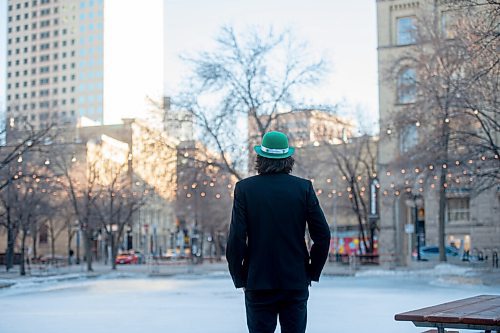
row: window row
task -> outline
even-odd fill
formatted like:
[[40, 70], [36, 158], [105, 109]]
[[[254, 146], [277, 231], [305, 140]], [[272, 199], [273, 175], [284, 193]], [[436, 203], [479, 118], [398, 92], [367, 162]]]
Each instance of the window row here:
[[[25, 36], [20, 36], [13, 39], [14, 38], [8, 38], [7, 43], [8, 45], [12, 45], [13, 42], [17, 44], [22, 42], [28, 42], [30, 38], [29, 39], [29, 35], [23, 35]], [[39, 38], [42, 39], [47, 39], [51, 37], [51, 32], [49, 31], [39, 32]], [[31, 41], [37, 40], [38, 33], [34, 33], [32, 34], [31, 35]], [[60, 31], [58, 30], [53, 30], [52, 36], [54, 37], [58, 37]], [[66, 35], [69, 31], [66, 29], [62, 29], [61, 32], [62, 35]]]
[[103, 16], [103, 13], [101, 9], [100, 8], [97, 12], [97, 16], [96, 13], [92, 11], [91, 11], [86, 14], [87, 13], [80, 13], [79, 18], [80, 21], [83, 21], [87, 19], [92, 20], [96, 17], [96, 16], [100, 18], [101, 17]]
[[[31, 13], [31, 17], [33, 18], [38, 17], [38, 13], [41, 17], [46, 16], [51, 14], [51, 13], [55, 14], [59, 13], [59, 9], [58, 7], [54, 7], [52, 11], [51, 8], [46, 8], [39, 11], [32, 11]], [[14, 16], [8, 16], [8, 22], [20, 21], [23, 19], [29, 19], [30, 17], [29, 13], [24, 13], [24, 15], [18, 14]]]
[[[51, 20], [44, 20], [42, 21], [41, 21], [39, 27], [36, 21], [31, 24], [31, 30], [34, 30], [38, 28], [36, 27], [45, 28], [51, 26]], [[10, 34], [14, 32], [21, 32], [22, 30], [26, 31], [30, 30], [30, 25], [25, 23], [24, 27], [20, 26], [16, 26], [14, 30], [13, 26], [8, 28], [8, 33]], [[59, 23], [59, 19], [55, 17], [52, 21], [52, 25], [58, 25]]]
[[79, 28], [80, 32], [83, 33], [87, 31], [92, 31], [97, 30], [102, 31], [103, 27], [103, 24], [100, 22], [95, 25], [94, 23], [85, 24], [81, 24]]
[[[23, 76], [28, 76], [28, 73], [31, 73], [31, 75], [36, 75], [37, 73], [37, 68], [31, 68], [31, 70], [30, 71], [26, 70], [22, 71]], [[75, 63], [70, 63], [72, 64], [63, 64], [60, 66], [62, 70], [67, 70], [68, 68], [75, 69], [76, 67]], [[8, 72], [7, 74], [7, 78], [16, 77], [20, 77], [22, 72], [18, 71], [14, 71], [16, 72]], [[43, 66], [39, 68], [39, 73], [49, 73], [50, 71], [50, 66], [46, 65], [48, 66]], [[57, 64], [52, 66], [52, 71], [56, 73], [59, 69], [59, 64], [58, 66]]]
[[[71, 104], [75, 104], [75, 100], [74, 98], [68, 99], [70, 100], [62, 99], [60, 100], [61, 104], [62, 105]], [[39, 102], [39, 108], [47, 108], [50, 106], [50, 102], [48, 101], [41, 101], [43, 102]], [[59, 104], [59, 100], [53, 100], [52, 102], [52, 106], [58, 106]], [[32, 102], [34, 103], [31, 103], [31, 109], [35, 109], [36, 107], [36, 103]], [[26, 103], [24, 104], [23, 105], [23, 110], [27, 110], [28, 106], [28, 104]]]
[[[36, 52], [39, 48], [39, 50], [46, 50], [51, 48], [49, 43], [45, 43], [38, 45], [41, 47], [37, 48], [39, 47], [36, 45], [32, 45], [31, 48], [31, 52]], [[64, 40], [61, 42], [61, 46], [64, 47], [75, 44], [75, 40], [73, 39], [71, 40]], [[16, 55], [21, 54], [21, 48], [17, 48], [14, 50], [9, 49], [7, 52], [7, 55], [10, 56], [13, 54], [13, 50]], [[59, 41], [54, 41], [52, 44], [52, 48], [58, 48], [60, 44], [59, 45]], [[30, 49], [27, 47], [22, 48], [23, 52], [24, 53], [28, 53]]]
[[[21, 64], [21, 59], [18, 59], [14, 61], [11, 60], [7, 61], [7, 67], [18, 66], [22, 65]], [[75, 51], [72, 51], [68, 53], [66, 52], [61, 52], [60, 54], [62, 59], [64, 59], [68, 57], [69, 56], [74, 57], [75, 55]], [[39, 61], [42, 62], [46, 62], [50, 60], [50, 55], [46, 54], [47, 55], [43, 55], [39, 56]], [[58, 60], [59, 58], [59, 53], [54, 53], [52, 57], [53, 60]], [[37, 57], [36, 56], [32, 57], [31, 56], [31, 61], [30, 63], [33, 64], [37, 62]], [[25, 58], [22, 60], [22, 64], [26, 65], [29, 63], [28, 59], [29, 58]]]
[[[49, 0], [41, 0], [39, 5], [43, 5], [50, 4], [51, 1]], [[23, 4], [20, 3], [16, 4], [15, 9], [20, 10], [22, 5]], [[38, 2], [37, 0], [32, 0], [34, 1], [31, 1], [33, 7], [37, 6]], [[29, 1], [25, 1], [27, 2], [24, 2], [24, 8], [28, 8], [29, 6]], [[8, 6], [8, 11], [12, 11], [14, 8], [13, 4]]]
[[[63, 82], [67, 82], [69, 80], [74, 81], [76, 80], [76, 76], [77, 75], [73, 74], [69, 76], [64, 75], [60, 77], [61, 80], [59, 81], [59, 77], [54, 77], [50, 80], [50, 78], [43, 78], [39, 79], [39, 85], [42, 85], [41, 86], [50, 84], [50, 81], [53, 83]], [[21, 87], [21, 83], [17, 82], [13, 85], [12, 83], [8, 83], [7, 86], [7, 90], [11, 90], [13, 86], [15, 90], [16, 89]], [[31, 80], [31, 84], [29, 85], [34, 88], [37, 84], [37, 80]], [[28, 87], [28, 81], [23, 81], [22, 86], [23, 87]], [[11, 95], [7, 95], [7, 100], [10, 100]]]
[[71, 111], [51, 112], [52, 113], [45, 112], [38, 114], [38, 118], [36, 114], [35, 114], [19, 116], [12, 118], [13, 120], [13, 124], [11, 121], [11, 125], [13, 125], [20, 122], [35, 121], [38, 119], [40, 121], [45, 121], [50, 119], [54, 119], [71, 117], [75, 117], [75, 112], [76, 111], [72, 110]]
[[[416, 43], [418, 35], [417, 20], [415, 16], [408, 16], [404, 17], [400, 17], [396, 19], [396, 45], [408, 45]], [[457, 32], [457, 19], [453, 12], [449, 11], [444, 11], [446, 12], [441, 13], [441, 24], [440, 28], [444, 38], [450, 39], [455, 37]]]
[[96, 4], [101, 5], [103, 4], [103, 0], [90, 0], [86, 1], [80, 1], [80, 8], [82, 9], [88, 7], [92, 7]]
[[[70, 93], [68, 92], [74, 93], [75, 91], [75, 87], [71, 86], [69, 89], [65, 87], [61, 88], [61, 93], [63, 94]], [[38, 96], [43, 97], [48, 96], [49, 94], [49, 89], [42, 89], [38, 94]], [[28, 97], [28, 93], [26, 92], [25, 92], [21, 94], [14, 94], [14, 98], [19, 100], [21, 95], [23, 99], [27, 99]], [[32, 98], [36, 98], [37, 97], [37, 91], [32, 91], [29, 95], [31, 99]], [[52, 89], [52, 94], [53, 96], [58, 95], [59, 91], [57, 87]]]

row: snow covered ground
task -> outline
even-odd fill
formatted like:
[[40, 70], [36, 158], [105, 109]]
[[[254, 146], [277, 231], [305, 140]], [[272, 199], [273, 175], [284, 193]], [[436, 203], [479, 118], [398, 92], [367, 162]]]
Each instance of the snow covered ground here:
[[[227, 274], [211, 274], [192, 276], [187, 275], [167, 278], [150, 278], [146, 276], [117, 274], [93, 279], [79, 279], [62, 282], [48, 281], [41, 283], [19, 283], [13, 287], [0, 290], [0, 333], [28, 333], [32, 332], [63, 333], [105, 333], [170, 332], [231, 333], [246, 332], [243, 291], [235, 290]], [[415, 333], [425, 331], [406, 322], [394, 322], [395, 313], [480, 294], [500, 294], [500, 288], [475, 285], [450, 284], [434, 278], [425, 280], [411, 275], [372, 274], [358, 277], [323, 277], [321, 283], [313, 285], [310, 291], [307, 333], [352, 332]]]

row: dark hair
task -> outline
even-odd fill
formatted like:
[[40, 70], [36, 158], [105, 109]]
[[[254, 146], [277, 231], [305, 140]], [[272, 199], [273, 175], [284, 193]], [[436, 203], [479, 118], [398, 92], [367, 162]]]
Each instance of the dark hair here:
[[291, 156], [286, 158], [278, 159], [273, 159], [267, 158], [257, 155], [255, 169], [260, 174], [284, 173], [289, 174], [292, 170], [294, 165], [295, 159]]

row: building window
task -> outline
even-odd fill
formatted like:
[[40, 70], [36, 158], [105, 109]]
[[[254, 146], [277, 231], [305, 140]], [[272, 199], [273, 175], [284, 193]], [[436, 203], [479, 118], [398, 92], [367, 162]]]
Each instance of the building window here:
[[416, 39], [415, 17], [402, 17], [397, 19], [397, 45], [407, 45], [415, 43]]
[[397, 97], [398, 103], [403, 104], [411, 103], [415, 102], [416, 96], [416, 71], [411, 68], [404, 68], [399, 74], [397, 80]]
[[401, 132], [400, 139], [400, 150], [403, 154], [409, 151], [418, 144], [418, 136], [417, 127], [414, 125], [408, 125], [403, 128]]
[[447, 221], [452, 223], [455, 222], [468, 222], [470, 218], [469, 198], [448, 198], [447, 203]]

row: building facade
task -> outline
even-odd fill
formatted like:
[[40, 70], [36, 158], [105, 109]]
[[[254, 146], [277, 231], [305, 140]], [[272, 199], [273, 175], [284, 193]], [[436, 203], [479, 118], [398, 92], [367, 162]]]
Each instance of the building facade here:
[[[163, 41], [163, 2], [159, 0], [148, 1], [147, 5], [137, 6], [134, 1], [78, 0], [8, 0], [7, 5], [7, 85], [6, 89], [7, 107], [7, 122], [11, 128], [24, 128], [28, 125], [41, 129], [52, 124], [94, 125], [120, 122], [122, 118], [138, 116], [147, 110], [147, 98], [161, 97], [163, 85], [163, 47], [161, 42], [154, 43], [150, 40]], [[137, 21], [144, 21], [148, 24], [129, 24], [132, 18]]]
[[[420, 96], [418, 70], [412, 66], [412, 60], [417, 57], [415, 44], [422, 45], [420, 49], [430, 51], [433, 46], [425, 44], [417, 38], [418, 25], [427, 20], [432, 21], [445, 40], [453, 37], [449, 30], [450, 8], [438, 1], [377, 0], [380, 133], [378, 156], [378, 176], [380, 183], [380, 250], [382, 263], [386, 265], [405, 265], [412, 262], [412, 252], [423, 245], [439, 245], [439, 176], [446, 172], [444, 225], [446, 245], [455, 246], [463, 252], [475, 254], [481, 252], [486, 256], [499, 249], [500, 225], [500, 198], [497, 186], [474, 194], [469, 184], [475, 177], [464, 164], [476, 164], [474, 160], [465, 161], [458, 159], [443, 163], [437, 158], [428, 160], [429, 156], [419, 159], [408, 159], [408, 155], [416, 155], [428, 148], [421, 145], [436, 129], [427, 125], [436, 119], [415, 118], [410, 114]], [[458, 155], [458, 151], [450, 147], [448, 156]], [[398, 123], [403, 116], [409, 121], [404, 124]], [[444, 118], [447, 127], [450, 118]], [[401, 163], [405, 158], [411, 162]]]

